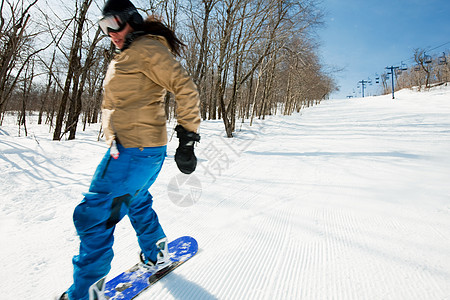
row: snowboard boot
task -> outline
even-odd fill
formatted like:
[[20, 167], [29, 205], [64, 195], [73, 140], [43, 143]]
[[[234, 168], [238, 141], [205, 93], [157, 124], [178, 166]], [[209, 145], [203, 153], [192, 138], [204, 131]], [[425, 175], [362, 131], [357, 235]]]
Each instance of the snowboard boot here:
[[[106, 298], [104, 295], [105, 286], [106, 282], [106, 277], [103, 277], [92, 285], [90, 286], [89, 291], [89, 300], [106, 300]], [[64, 292], [60, 297], [55, 300], [70, 300], [67, 292]]]
[[90, 286], [89, 291], [89, 300], [106, 300], [104, 293], [106, 282], [106, 277], [104, 277], [102, 278], [92, 285]]
[[156, 244], [157, 248], [158, 246], [159, 251], [157, 255], [157, 261], [155, 262], [151, 260], [146, 258], [143, 252], [141, 250], [140, 257], [143, 266], [149, 270], [149, 272], [155, 273], [170, 266], [172, 262], [170, 259], [170, 257], [168, 249], [168, 240], [165, 236], [165, 238], [159, 240]]
[[69, 298], [67, 292], [65, 292], [56, 300], [69, 300]]

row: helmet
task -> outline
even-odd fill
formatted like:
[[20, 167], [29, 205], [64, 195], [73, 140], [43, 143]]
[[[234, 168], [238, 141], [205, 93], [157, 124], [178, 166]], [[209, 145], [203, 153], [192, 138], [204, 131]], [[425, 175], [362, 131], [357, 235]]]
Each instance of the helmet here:
[[103, 32], [107, 35], [111, 32], [117, 32], [123, 30], [127, 23], [136, 30], [143, 22], [143, 18], [139, 13], [134, 5], [128, 0], [107, 0], [102, 11], [103, 16], [98, 23]]

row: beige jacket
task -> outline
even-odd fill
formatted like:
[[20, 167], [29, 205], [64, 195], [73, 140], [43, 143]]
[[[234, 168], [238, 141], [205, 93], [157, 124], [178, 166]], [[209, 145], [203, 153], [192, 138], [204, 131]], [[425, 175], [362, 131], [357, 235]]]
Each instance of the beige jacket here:
[[166, 118], [164, 107], [164, 98], [167, 90], [174, 94], [177, 105], [177, 115], [178, 123], [183, 126], [186, 130], [196, 132], [200, 124], [199, 107], [199, 97], [196, 85], [181, 65], [170, 52], [165, 38], [148, 34], [135, 39], [128, 49], [124, 50], [114, 58], [109, 67], [104, 82], [104, 96], [102, 106], [102, 121], [107, 144], [110, 145], [115, 138], [126, 148], [137, 147], [137, 148], [163, 146], [167, 144]]

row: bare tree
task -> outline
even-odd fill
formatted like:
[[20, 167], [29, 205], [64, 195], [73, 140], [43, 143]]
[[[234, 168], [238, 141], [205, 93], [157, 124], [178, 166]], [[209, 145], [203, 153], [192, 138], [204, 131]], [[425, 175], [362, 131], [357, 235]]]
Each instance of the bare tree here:
[[[71, 130], [72, 127], [76, 127], [77, 123], [74, 119], [78, 120], [79, 110], [79, 104], [78, 91], [80, 87], [79, 85], [82, 73], [80, 52], [81, 54], [83, 37], [83, 29], [86, 24], [87, 14], [89, 8], [92, 3], [92, 0], [82, 0], [79, 8], [77, 0], [74, 21], [74, 33], [70, 50], [69, 59], [69, 64], [66, 78], [63, 92], [57, 116], [55, 128], [53, 136], [53, 140], [60, 140], [63, 134], [62, 129], [64, 119], [66, 111], [67, 102], [70, 101], [70, 107], [69, 118], [66, 127], [66, 132]], [[74, 138], [73, 134], [68, 138]], [[72, 93], [70, 93], [71, 85], [72, 87]]]
[[[414, 58], [420, 69], [421, 70], [426, 74], [425, 77], [425, 88], [429, 87], [431, 72], [431, 67], [429, 63], [427, 63], [427, 58], [423, 49], [415, 49], [414, 52]], [[420, 87], [422, 85], [419, 85], [419, 89]]]
[[82, 108], [82, 98], [88, 77], [89, 71], [94, 63], [95, 56], [96, 52], [95, 50], [100, 37], [101, 30], [98, 28], [86, 54], [86, 58], [82, 66], [80, 61], [77, 61], [78, 67], [80, 71], [77, 78], [75, 78], [73, 87], [71, 104], [69, 109], [69, 113], [65, 131], [70, 131], [68, 140], [75, 139], [76, 131], [79, 118]]
[[[38, 2], [35, 0], [27, 5], [24, 0], [15, 2], [11, 2], [8, 0], [1, 0], [0, 35], [1, 44], [0, 49], [0, 113], [3, 113], [5, 106], [17, 83], [17, 78], [25, 68], [17, 68], [16, 64], [25, 50], [30, 46], [30, 40], [25, 31], [29, 24], [30, 16], [30, 9]], [[32, 52], [23, 61], [29, 61], [37, 52]]]
[[[200, 91], [201, 105], [201, 113], [203, 119], [207, 119], [208, 111], [211, 112], [210, 97], [207, 97], [208, 94], [207, 83], [208, 64], [211, 60], [211, 56], [208, 61], [208, 56], [210, 53], [211, 40], [210, 33], [210, 20], [213, 9], [218, 2], [218, 0], [197, 0], [195, 1], [191, 0], [188, 2], [189, 8], [186, 13], [190, 16], [189, 21], [189, 29], [194, 33], [191, 35], [187, 35], [188, 40], [187, 42], [188, 46], [187, 57], [187, 68], [192, 75], [194, 81], [197, 85]], [[194, 8], [201, 7], [198, 11]], [[213, 112], [208, 115], [215, 115]]]
[[[395, 73], [397, 82], [396, 87], [397, 91], [403, 88], [409, 88], [416, 87], [420, 91], [423, 87], [428, 88], [434, 85], [446, 84], [449, 79], [448, 75], [450, 70], [448, 60], [449, 62], [449, 57], [444, 52], [439, 55], [427, 55], [424, 49], [415, 49], [414, 51], [413, 58], [416, 64], [406, 70], [400, 69]], [[387, 85], [384, 89], [385, 94], [391, 92]]]

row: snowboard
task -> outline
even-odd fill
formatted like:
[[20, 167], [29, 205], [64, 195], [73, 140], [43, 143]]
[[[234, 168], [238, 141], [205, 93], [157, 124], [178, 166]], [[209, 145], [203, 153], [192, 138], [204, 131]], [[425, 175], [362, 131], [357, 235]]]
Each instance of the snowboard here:
[[106, 282], [104, 292], [105, 298], [109, 300], [113, 300], [117, 299], [124, 300], [134, 299], [136, 297], [142, 292], [194, 256], [198, 250], [198, 246], [197, 242], [193, 237], [187, 236], [183, 236], [168, 243], [170, 257], [173, 263], [168, 267], [153, 274], [139, 263], [135, 265], [131, 268], [112, 279]]

